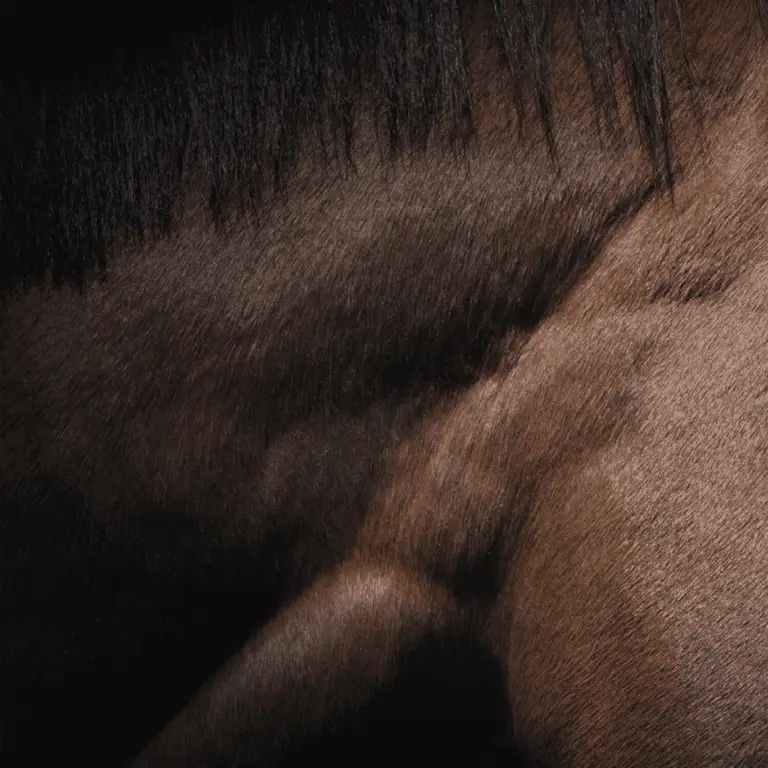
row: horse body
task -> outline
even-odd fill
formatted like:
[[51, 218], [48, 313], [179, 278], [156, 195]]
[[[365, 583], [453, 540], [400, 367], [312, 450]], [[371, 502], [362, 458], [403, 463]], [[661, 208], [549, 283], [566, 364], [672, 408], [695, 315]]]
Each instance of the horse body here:
[[[290, 754], [290, 746], [355, 717], [419, 649], [457, 645], [460, 656], [436, 676], [455, 674], [469, 648], [485, 647], [496, 665], [480, 686], [501, 684], [509, 740], [534, 765], [762, 765], [768, 755], [766, 652], [766, 489], [764, 395], [766, 181], [763, 41], [751, 2], [725, 4], [690, 3], [682, 8], [697, 83], [690, 103], [673, 6], [660, 8], [676, 154], [674, 200], [640, 141], [617, 142], [593, 107], [579, 39], [565, 14], [554, 22], [556, 53], [551, 72], [555, 157], [539, 131], [518, 131], [513, 89], [502, 75], [487, 36], [491, 9], [479, 9], [467, 29], [475, 145], [452, 157], [438, 141], [390, 164], [381, 162], [373, 115], [363, 115], [352, 156], [356, 172], [331, 173], [321, 142], [306, 136], [291, 181], [221, 233], [192, 197], [176, 234], [139, 249], [127, 244], [110, 262], [108, 278], [79, 291], [32, 289], [5, 300], [1, 328], [3, 592], [1, 745], [15, 765], [35, 762], [35, 745], [21, 722], [28, 713], [84, 760], [124, 761], [180, 710], [138, 759], [138, 766], [268, 763]], [[109, 731], [87, 747], [54, 693], [85, 688], [95, 699], [79, 710]], [[632, 120], [633, 104], [618, 88], [617, 120]], [[113, 702], [119, 717], [103, 716], [99, 696]], [[529, 112], [537, 108], [535, 89], [520, 96]], [[106, 656], [114, 663], [108, 675], [93, 663]], [[213, 677], [185, 707], [185, 699], [211, 673]]]

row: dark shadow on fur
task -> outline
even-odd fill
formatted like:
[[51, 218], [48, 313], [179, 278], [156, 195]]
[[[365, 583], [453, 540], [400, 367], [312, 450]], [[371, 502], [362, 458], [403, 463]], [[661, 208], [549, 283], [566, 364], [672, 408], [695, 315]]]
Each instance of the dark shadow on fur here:
[[[0, 611], [4, 636], [0, 648], [0, 763], [10, 766], [37, 766], [56, 754], [73, 756], [81, 765], [116, 766], [134, 756], [256, 629], [318, 576], [343, 559], [354, 542], [383, 453], [398, 432], [410, 428], [428, 402], [375, 408], [353, 417], [335, 411], [283, 436], [250, 471], [259, 490], [248, 502], [245, 519], [230, 508], [230, 518], [221, 514], [227, 503], [211, 481], [195, 499], [152, 499], [124, 479], [120, 497], [112, 507], [93, 502], [94, 482], [80, 487], [81, 473], [36, 475], [36, 489], [0, 487]], [[112, 536], [99, 535], [92, 525], [97, 519], [115, 527]]]
[[426, 756], [431, 761], [445, 761], [448, 765], [459, 755], [471, 755], [473, 765], [488, 767], [503, 763], [510, 768], [520, 767], [519, 757], [500, 743], [507, 716], [503, 674], [494, 658], [479, 646], [457, 641], [451, 644], [429, 642], [408, 658], [399, 676], [382, 689], [353, 722], [336, 723], [330, 731], [321, 737], [307, 740], [281, 762], [281, 766], [310, 766], [321, 760], [328, 764], [355, 766], [361, 764], [390, 765], [409, 760], [411, 755]]

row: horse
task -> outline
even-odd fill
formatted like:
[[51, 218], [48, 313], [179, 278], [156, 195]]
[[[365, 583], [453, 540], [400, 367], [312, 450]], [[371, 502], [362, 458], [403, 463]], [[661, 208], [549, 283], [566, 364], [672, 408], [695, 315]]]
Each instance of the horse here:
[[305, 762], [333, 743], [335, 760], [402, 758], [414, 733], [442, 760], [462, 743], [509, 766], [763, 766], [768, 760], [768, 549], [765, 385], [767, 165], [765, 0], [312, 0], [221, 8], [222, 19], [181, 26], [97, 55], [73, 45], [67, 77], [60, 58], [3, 61], [0, 157], [0, 757], [4, 766], [36, 765], [50, 755], [84, 765], [245, 766]]

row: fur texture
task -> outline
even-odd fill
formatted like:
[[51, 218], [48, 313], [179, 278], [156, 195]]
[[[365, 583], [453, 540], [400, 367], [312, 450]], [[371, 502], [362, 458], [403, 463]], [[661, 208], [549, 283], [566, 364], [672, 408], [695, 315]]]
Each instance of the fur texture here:
[[[208, 33], [147, 34], [133, 22], [129, 31], [155, 45], [154, 54], [141, 54], [141, 47], [123, 31], [106, 32], [102, 48], [87, 45], [68, 54], [59, 45], [54, 76], [44, 69], [35, 77], [10, 59], [0, 80], [0, 178], [1, 286], [48, 277], [81, 281], [91, 269], [101, 267], [116, 242], [167, 234], [181, 206], [191, 177], [219, 220], [234, 203], [253, 209], [289, 180], [301, 147], [315, 143], [333, 169], [351, 161], [363, 116], [371, 117], [386, 155], [406, 147], [423, 148], [434, 134], [462, 143], [471, 136], [473, 115], [467, 33], [478, 12], [477, 3], [464, 0], [377, 0], [368, 4], [337, 0], [293, 2], [241, 8], [234, 23], [213, 25]], [[616, 74], [626, 81], [638, 134], [666, 181], [671, 181], [670, 115], [657, 0], [494, 0], [487, 31], [507, 67], [515, 107], [522, 118], [531, 93], [552, 153], [556, 151], [551, 83], [554, 20], [564, 15], [576, 31], [601, 122], [610, 127], [617, 124]], [[74, 33], [86, 20], [76, 14], [68, 23]], [[116, 58], [110, 46], [139, 51]], [[669, 9], [676, 26], [681, 12], [675, 0]], [[175, 41], [167, 50], [159, 47], [159, 40]], [[13, 25], [6, 26], [8, 38], [16, 34]]]
[[[427, 745], [452, 754], [466, 727], [429, 731], [423, 720], [446, 709], [484, 724], [466, 739], [477, 753], [505, 726], [509, 742], [534, 766], [764, 765], [768, 752], [765, 625], [764, 412], [766, 190], [764, 52], [758, 5], [749, 0], [666, 2], [408, 2], [277, 4], [245, 11], [223, 28], [178, 30], [176, 47], [93, 59], [72, 52], [76, 78], [62, 77], [65, 65], [3, 64], [0, 205], [4, 294], [0, 310], [0, 763], [32, 767], [51, 758], [83, 765], [121, 765], [141, 751], [141, 767], [270, 764], [291, 758], [344, 726], [413, 717]], [[378, 731], [379, 743], [404, 752], [401, 723]], [[423, 710], [407, 705], [409, 686], [428, 696]], [[676, 180], [674, 201], [660, 192]]]

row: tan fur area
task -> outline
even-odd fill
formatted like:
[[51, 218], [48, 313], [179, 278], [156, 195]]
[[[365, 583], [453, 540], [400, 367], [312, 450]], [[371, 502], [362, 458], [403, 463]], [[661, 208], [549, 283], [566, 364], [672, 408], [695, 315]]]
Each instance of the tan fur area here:
[[[623, 378], [635, 418], [617, 441], [572, 470], [560, 469], [548, 483], [520, 539], [520, 557], [508, 578], [510, 686], [518, 713], [517, 730], [539, 744], [557, 734], [564, 764], [660, 765], [684, 763], [688, 765], [762, 765], [768, 748], [766, 653], [762, 618], [768, 611], [765, 502], [768, 497], [768, 467], [765, 462], [764, 353], [768, 332], [764, 316], [766, 211], [765, 132], [762, 72], [751, 81], [743, 97], [747, 108], [717, 127], [710, 163], [697, 169], [678, 187], [674, 209], [661, 201], [650, 206], [605, 249], [600, 265], [552, 320], [553, 327], [601, 327], [606, 315], [621, 318], [611, 342], [618, 351], [640, 335], [650, 344], [641, 365]], [[540, 541], [559, 541], [565, 557], [556, 561], [541, 557]]]

